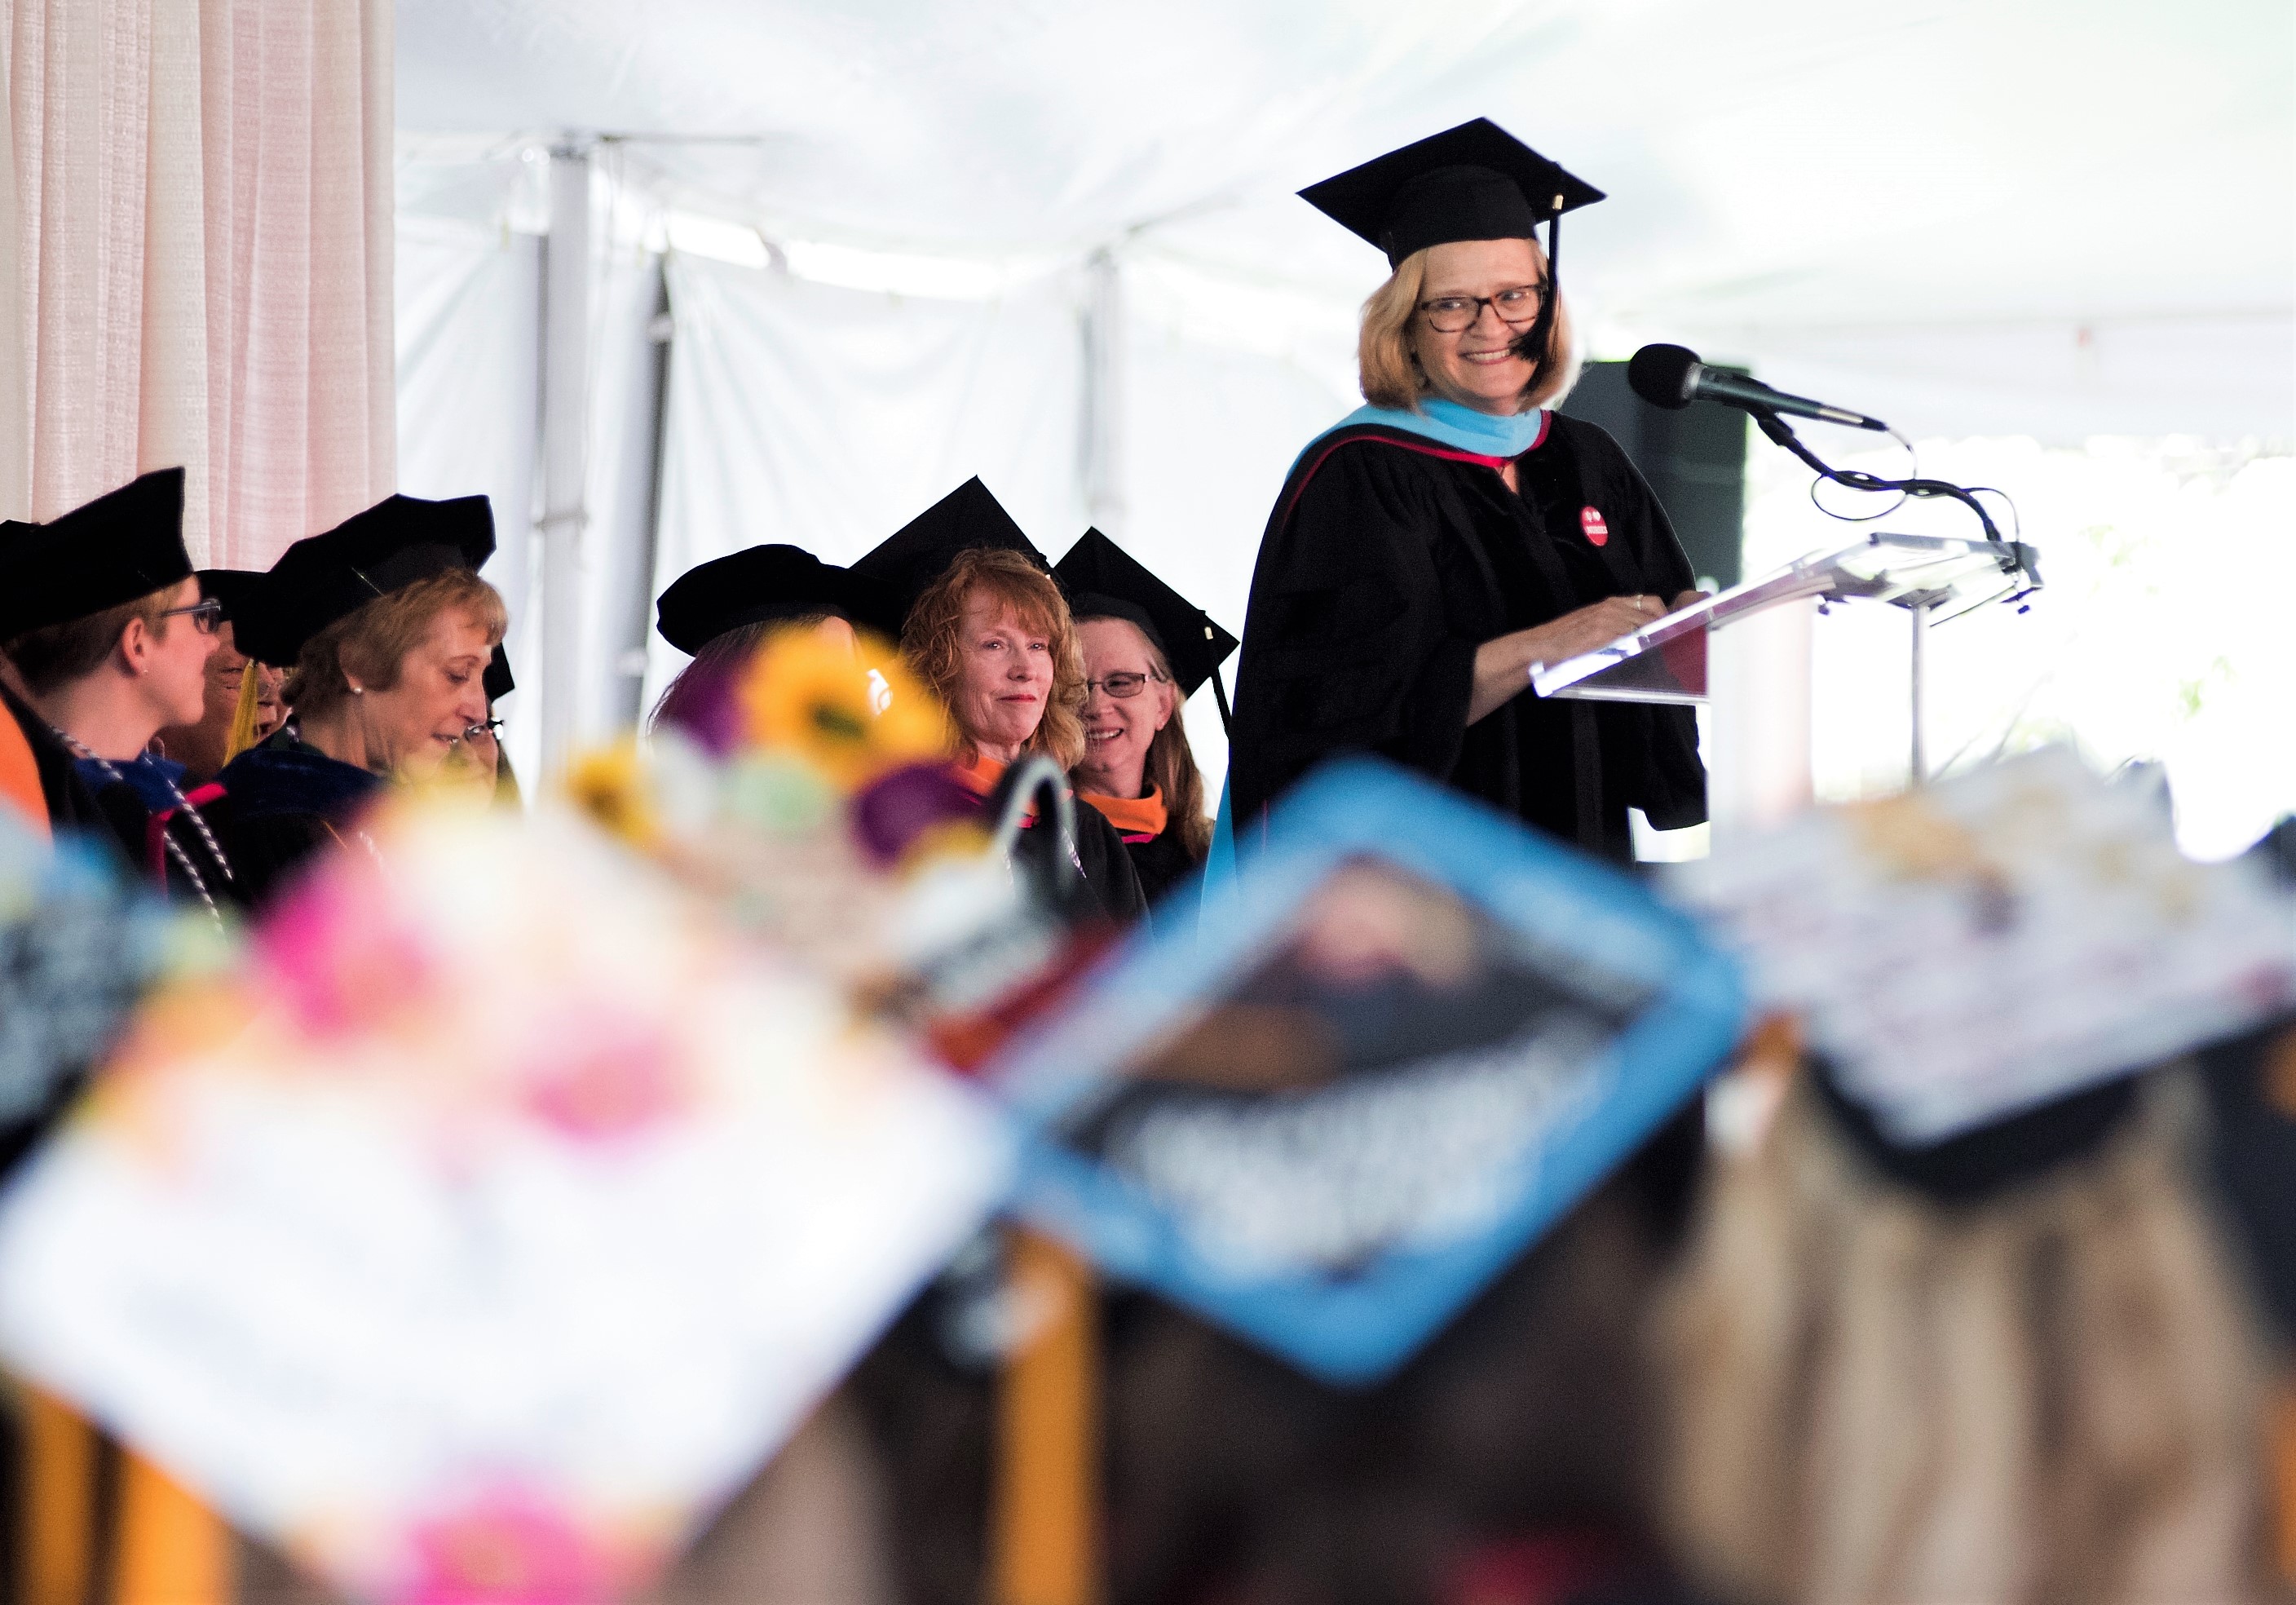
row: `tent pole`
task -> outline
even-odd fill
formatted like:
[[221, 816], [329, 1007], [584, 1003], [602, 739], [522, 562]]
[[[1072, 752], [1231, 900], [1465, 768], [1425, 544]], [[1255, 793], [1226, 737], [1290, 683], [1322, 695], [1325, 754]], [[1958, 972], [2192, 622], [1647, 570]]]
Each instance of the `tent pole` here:
[[581, 659], [579, 562], [586, 514], [592, 152], [589, 144], [569, 136], [551, 151], [549, 233], [545, 244], [545, 316], [542, 366], [544, 509], [539, 524], [541, 625], [540, 747], [543, 779], [561, 772], [572, 753]]
[[1125, 508], [1122, 489], [1122, 347], [1124, 332], [1120, 268], [1113, 251], [1105, 246], [1092, 254], [1086, 266], [1086, 294], [1084, 319], [1084, 403], [1083, 479], [1088, 523], [1120, 541], [1124, 533]]

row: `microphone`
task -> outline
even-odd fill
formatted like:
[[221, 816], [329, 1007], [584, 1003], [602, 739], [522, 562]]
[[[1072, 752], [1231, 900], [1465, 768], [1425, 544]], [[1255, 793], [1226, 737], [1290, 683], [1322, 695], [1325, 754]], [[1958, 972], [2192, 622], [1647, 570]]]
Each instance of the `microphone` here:
[[1701, 399], [1760, 413], [1784, 414], [1884, 432], [1887, 424], [1856, 412], [1776, 391], [1751, 378], [1718, 372], [1704, 366], [1695, 353], [1677, 345], [1657, 343], [1644, 346], [1629, 361], [1628, 377], [1630, 388], [1644, 400], [1662, 408], [1680, 409]]

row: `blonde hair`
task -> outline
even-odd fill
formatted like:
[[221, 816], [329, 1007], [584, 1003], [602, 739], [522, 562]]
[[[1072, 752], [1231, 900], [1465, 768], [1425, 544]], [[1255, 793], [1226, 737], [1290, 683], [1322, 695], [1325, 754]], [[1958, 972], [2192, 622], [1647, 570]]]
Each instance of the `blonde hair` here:
[[955, 717], [962, 757], [977, 754], [970, 730], [964, 730], [958, 692], [963, 674], [963, 630], [964, 611], [977, 588], [1009, 607], [1025, 628], [1044, 633], [1050, 646], [1055, 675], [1042, 718], [1022, 751], [1048, 756], [1065, 772], [1081, 760], [1086, 747], [1080, 712], [1086, 699], [1083, 654], [1068, 604], [1053, 580], [1020, 553], [1002, 548], [972, 548], [959, 553], [954, 564], [914, 603], [903, 630], [901, 644], [904, 658]]
[[500, 644], [507, 629], [506, 605], [494, 587], [470, 570], [456, 568], [421, 580], [371, 601], [324, 628], [306, 642], [283, 690], [283, 700], [299, 716], [322, 720], [349, 696], [350, 676], [355, 671], [365, 689], [386, 692], [396, 686], [403, 662], [440, 614], [453, 609], [468, 609], [487, 632], [488, 647]]
[[[1412, 336], [1425, 280], [1429, 247], [1414, 252], [1398, 264], [1388, 280], [1364, 302], [1358, 342], [1359, 384], [1365, 399], [1374, 406], [1400, 410], [1415, 409], [1422, 399], [1433, 392], [1414, 353]], [[1576, 384], [1580, 361], [1568, 301], [1557, 292], [1548, 348], [1558, 356], [1552, 366], [1541, 361], [1521, 398], [1522, 412], [1556, 403]], [[1551, 281], [1551, 268], [1537, 239], [1526, 239], [1542, 277]]]
[[1700, 1582], [1728, 1599], [2130, 1604], [2165, 1599], [2236, 1601], [2262, 1597], [2264, 1356], [2234, 1272], [2193, 1181], [2198, 1089], [2177, 1076], [2152, 1087], [2136, 1118], [2093, 1154], [1981, 1205], [1948, 1206], [1882, 1180], [1837, 1133], [1804, 1079], [1791, 1087], [1774, 1126], [1751, 1153], [1717, 1156], [1697, 1232], [1661, 1311], [1660, 1347], [1671, 1419], [1662, 1464], [1673, 1541]]

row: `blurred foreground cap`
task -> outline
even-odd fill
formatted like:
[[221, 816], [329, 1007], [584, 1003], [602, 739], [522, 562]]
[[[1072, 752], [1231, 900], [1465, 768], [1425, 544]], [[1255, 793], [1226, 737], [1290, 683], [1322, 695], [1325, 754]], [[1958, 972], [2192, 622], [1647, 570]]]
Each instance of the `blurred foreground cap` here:
[[184, 470], [174, 467], [154, 471], [42, 524], [9, 520], [0, 531], [0, 640], [92, 615], [178, 583], [194, 572], [181, 534]]

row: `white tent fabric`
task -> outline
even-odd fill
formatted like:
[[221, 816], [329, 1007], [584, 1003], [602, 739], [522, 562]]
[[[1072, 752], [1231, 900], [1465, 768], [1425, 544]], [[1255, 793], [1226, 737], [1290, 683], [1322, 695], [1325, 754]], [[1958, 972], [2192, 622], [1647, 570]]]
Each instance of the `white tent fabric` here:
[[1377, 257], [1292, 199], [1292, 189], [1386, 147], [1481, 112], [1495, 118], [1611, 193], [1569, 229], [1565, 276], [1587, 309], [1598, 354], [1663, 333], [1768, 368], [1801, 358], [1856, 377], [1846, 397], [1919, 433], [1960, 433], [2004, 385], [2054, 405], [2015, 416], [2025, 430], [2067, 441], [2095, 432], [2296, 435], [2292, 296], [2296, 264], [2289, 7], [2267, 0], [2168, 9], [2124, 0], [1917, 1], [1882, 8], [1784, 0], [1749, 7], [1644, 0], [1602, 5], [1337, 0], [1314, 6], [1186, 0], [1149, 9], [1098, 0], [1040, 9], [966, 0], [622, 5], [612, 0], [403, 0], [399, 12], [401, 129], [623, 133], [633, 173], [665, 202], [758, 226], [776, 238], [1005, 259], [1149, 243], [1243, 282], [1279, 282], [1349, 305], [1379, 276]]
[[9, 0], [0, 7], [0, 513], [45, 520], [152, 468], [186, 467], [185, 539], [196, 560], [218, 567], [266, 567], [289, 544], [368, 505], [393, 483], [390, 6], [388, 0], [284, 7], [251, 0]]
[[[452, 218], [488, 249], [543, 225], [541, 154], [570, 140], [598, 152], [603, 256], [665, 252], [673, 325], [657, 521], [637, 516], [653, 473], [644, 365], [592, 358], [590, 524], [582, 552], [591, 621], [581, 726], [600, 734], [630, 704], [627, 579], [650, 567], [654, 590], [692, 563], [758, 540], [790, 539], [849, 558], [968, 473], [980, 473], [1054, 556], [1092, 517], [1234, 629], [1267, 505], [1299, 446], [1353, 404], [1353, 313], [1384, 264], [1291, 194], [1300, 185], [1406, 139], [1487, 113], [1611, 193], [1566, 227], [1563, 272], [1591, 356], [1671, 338], [1933, 438], [2019, 433], [2064, 445], [2104, 433], [2296, 444], [2296, 103], [2286, 70], [2296, 21], [2278, 0], [2236, 0], [2197, 11], [2054, 0], [1852, 8], [1805, 0], [1717, 9], [1686, 1], [1300, 5], [1183, 0], [1151, 10], [1088, 0], [1056, 8], [886, 0], [844, 7], [675, 0], [634, 11], [603, 0], [400, 0], [401, 238]], [[516, 341], [474, 333], [464, 395], [401, 390], [408, 489], [501, 484], [504, 523], [532, 508], [533, 368], [481, 376]], [[475, 270], [403, 251], [401, 319], [432, 275]], [[612, 289], [602, 269], [597, 325], [630, 332], [645, 309]], [[1218, 719], [1198, 705], [1190, 730], [1217, 771]], [[459, 464], [497, 432], [521, 429], [483, 472]], [[654, 641], [644, 677], [649, 696], [677, 660]], [[481, 315], [533, 321], [530, 299]], [[429, 481], [430, 462], [477, 477]]]

